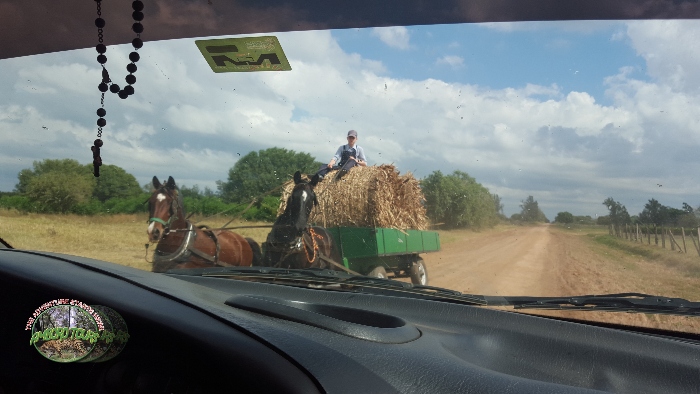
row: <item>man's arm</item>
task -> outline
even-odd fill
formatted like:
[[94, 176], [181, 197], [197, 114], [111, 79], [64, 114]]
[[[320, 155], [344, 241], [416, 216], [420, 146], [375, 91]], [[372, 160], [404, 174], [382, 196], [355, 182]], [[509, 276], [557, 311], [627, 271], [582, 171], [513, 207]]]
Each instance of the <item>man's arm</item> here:
[[343, 148], [343, 146], [340, 146], [337, 150], [335, 154], [328, 164], [328, 168], [334, 167], [332, 166], [339, 161], [342, 154]]
[[356, 161], [358, 165], [363, 166], [367, 166], [367, 163], [363, 148], [362, 148], [358, 146], [357, 149], [357, 159]]

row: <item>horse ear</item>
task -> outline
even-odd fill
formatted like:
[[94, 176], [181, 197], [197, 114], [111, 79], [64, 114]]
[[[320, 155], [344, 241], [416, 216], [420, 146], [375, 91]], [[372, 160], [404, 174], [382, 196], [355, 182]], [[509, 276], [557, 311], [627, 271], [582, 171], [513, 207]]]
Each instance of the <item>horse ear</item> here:
[[171, 190], [173, 190], [177, 187], [176, 186], [175, 182], [172, 176], [169, 176], [167, 183], [166, 182], [166, 187]]
[[301, 172], [300, 171], [296, 171], [293, 176], [295, 184], [297, 184], [302, 183], [301, 174]]
[[320, 179], [320, 176], [317, 174], [315, 174], [312, 178], [311, 177], [310, 186], [315, 187], [318, 183]]
[[153, 185], [156, 190], [161, 188], [162, 186], [162, 185], [156, 176], [154, 176], [152, 181]]

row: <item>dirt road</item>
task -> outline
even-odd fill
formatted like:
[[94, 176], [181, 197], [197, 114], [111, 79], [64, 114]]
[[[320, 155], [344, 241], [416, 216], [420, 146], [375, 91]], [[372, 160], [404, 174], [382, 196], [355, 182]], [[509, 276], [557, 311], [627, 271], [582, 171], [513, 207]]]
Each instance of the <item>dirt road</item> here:
[[424, 255], [429, 272], [430, 285], [448, 288], [463, 292], [496, 295], [531, 295], [552, 296], [561, 294], [561, 284], [557, 282], [559, 265], [561, 261], [563, 244], [554, 241], [548, 225], [536, 227], [512, 228], [506, 231], [492, 232], [476, 238], [463, 240], [459, 239], [442, 246], [442, 252]]
[[[694, 267], [679, 261], [674, 257], [668, 260], [663, 254], [652, 259], [609, 248], [595, 243], [584, 231], [564, 230], [550, 224], [531, 227], [521, 227], [490, 230], [480, 233], [464, 231], [451, 234], [452, 239], [444, 243], [440, 252], [423, 255], [427, 266], [430, 285], [475, 294], [513, 296], [562, 296], [634, 292], [697, 300], [700, 286], [700, 263], [693, 258], [690, 262]], [[526, 310], [531, 313], [581, 319], [700, 333], [700, 319], [687, 317], [618, 313]]]

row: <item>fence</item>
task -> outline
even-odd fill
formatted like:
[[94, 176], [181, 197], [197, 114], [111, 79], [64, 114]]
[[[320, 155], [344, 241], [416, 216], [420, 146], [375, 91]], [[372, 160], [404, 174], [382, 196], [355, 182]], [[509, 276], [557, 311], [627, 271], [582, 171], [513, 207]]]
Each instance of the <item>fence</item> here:
[[[634, 225], [625, 225], [622, 229], [621, 227], [615, 228], [611, 225], [609, 227], [609, 234], [629, 240], [633, 242], [652, 244], [652, 238], [655, 245], [659, 246], [659, 242], [662, 248], [666, 249], [667, 242], [672, 251], [677, 251], [680, 253], [688, 253], [688, 245], [686, 238], [690, 239], [695, 250], [700, 257], [700, 227], [693, 229], [688, 229], [687, 234], [685, 228], [668, 228], [663, 226], [659, 227], [641, 226], [638, 224]], [[678, 241], [674, 235], [674, 232], [681, 239], [682, 245]], [[691, 247], [691, 254], [693, 249]]]

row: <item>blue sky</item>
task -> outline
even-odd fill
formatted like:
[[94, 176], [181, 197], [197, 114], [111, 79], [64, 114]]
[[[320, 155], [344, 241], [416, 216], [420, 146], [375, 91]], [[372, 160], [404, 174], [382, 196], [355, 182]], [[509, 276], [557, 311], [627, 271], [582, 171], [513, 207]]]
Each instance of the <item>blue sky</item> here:
[[[135, 96], [123, 101], [109, 94], [105, 106], [108, 112], [103, 155], [105, 162], [123, 167], [144, 184], [156, 175], [162, 178], [172, 175], [181, 184], [215, 187], [243, 153], [275, 146], [311, 153], [321, 161], [328, 161], [348, 130], [357, 129], [371, 164], [394, 163], [401, 172], [412, 171], [420, 178], [434, 171], [465, 171], [504, 200], [506, 215], [519, 212], [519, 202], [532, 194], [550, 219], [561, 211], [594, 216], [607, 214], [601, 202], [609, 195], [626, 205], [630, 213], [637, 214], [651, 197], [678, 209], [683, 202], [700, 206], [700, 186], [683, 169], [697, 168], [700, 143], [700, 51], [700, 25], [695, 21], [646, 21], [638, 22], [543, 22], [404, 27], [276, 34], [294, 70], [275, 73], [213, 74], [190, 39], [147, 43], [141, 51]], [[36, 160], [71, 157], [88, 164], [99, 98], [96, 86], [100, 79], [93, 49], [0, 61], [0, 184], [0, 191], [13, 190], [18, 172]], [[110, 73], [122, 76], [129, 48], [122, 46], [108, 48]]]

